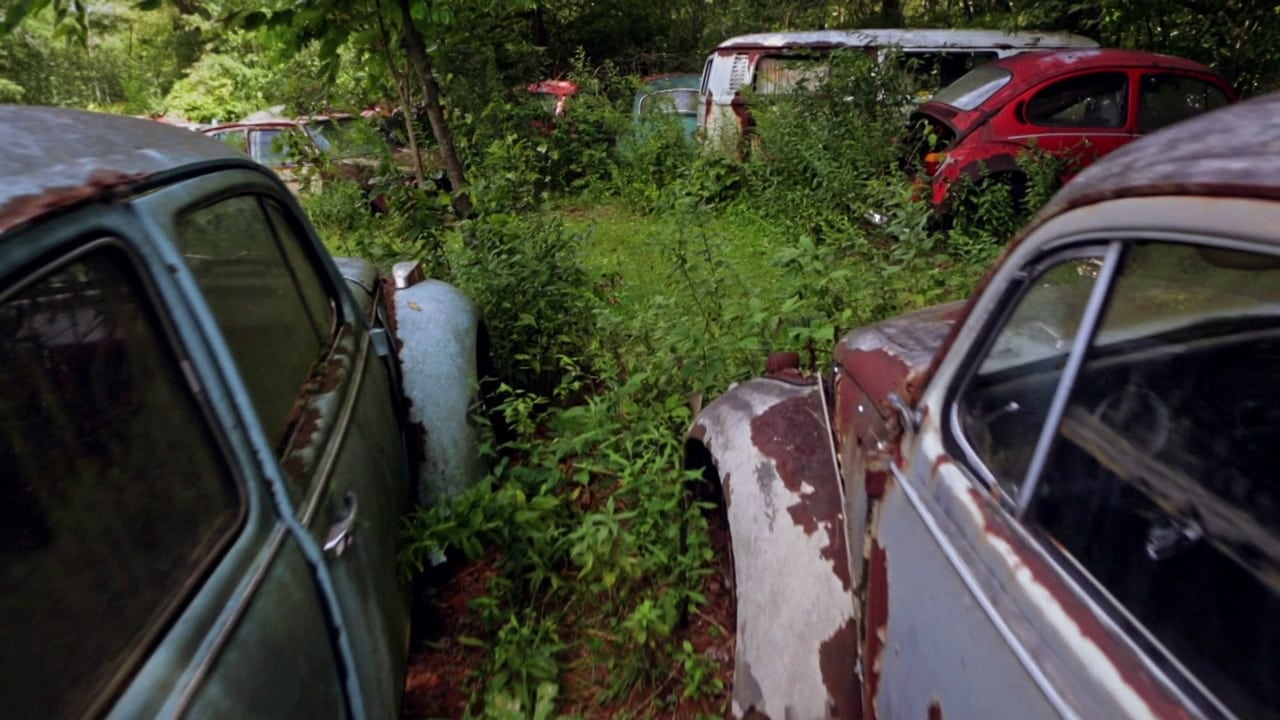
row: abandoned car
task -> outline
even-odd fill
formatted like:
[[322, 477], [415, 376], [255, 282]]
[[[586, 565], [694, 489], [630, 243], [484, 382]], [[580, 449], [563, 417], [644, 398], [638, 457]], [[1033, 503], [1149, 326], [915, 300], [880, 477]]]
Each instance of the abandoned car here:
[[1066, 186], [1008, 248], [969, 300], [915, 312], [852, 331], [836, 344], [832, 365], [816, 373], [800, 372], [796, 355], [773, 355], [766, 376], [737, 384], [697, 414], [686, 439], [686, 464], [721, 488], [730, 528], [737, 611], [733, 712], [738, 717], [808, 718], [1275, 717], [1280, 699], [1280, 493], [1273, 474], [1280, 463], [1280, 258], [1279, 93], [1171, 126], [1101, 159]]
[[398, 574], [397, 549], [404, 510], [477, 481], [483, 473], [468, 412], [485, 341], [476, 308], [460, 291], [404, 263], [388, 278], [364, 260], [330, 258], [293, 196], [274, 174], [225, 145], [189, 131], [142, 120], [70, 110], [1, 106], [0, 192], [0, 417], [6, 442], [0, 448], [0, 701], [8, 717], [88, 717], [395, 717], [401, 697], [408, 641], [408, 594]]
[[1227, 80], [1209, 68], [1193, 61], [1161, 54], [1129, 50], [1095, 49], [1021, 54], [980, 66], [936, 94], [912, 115], [908, 167], [929, 184], [928, 196], [935, 207], [943, 208], [951, 187], [959, 180], [999, 182], [1008, 188], [1016, 202], [1026, 198], [1028, 175], [1021, 162], [1028, 150], [1050, 154], [1061, 163], [1063, 181], [1095, 160], [1145, 134], [1234, 102], [1235, 94]]
[[274, 171], [292, 191], [297, 192], [305, 186], [312, 190], [311, 182], [322, 181], [323, 170], [341, 178], [359, 183], [369, 191], [377, 210], [385, 210], [385, 200], [378, 191], [376, 178], [379, 158], [390, 157], [396, 172], [407, 176], [412, 165], [404, 150], [390, 145], [374, 121], [358, 116], [338, 114], [291, 118], [266, 112], [254, 114], [240, 121], [212, 126], [200, 131], [227, 144]]
[[800, 84], [820, 80], [826, 73], [823, 55], [842, 48], [871, 53], [880, 60], [891, 52], [898, 53], [910, 63], [920, 91], [928, 93], [951, 83], [969, 70], [986, 62], [1031, 50], [1098, 47], [1096, 42], [1081, 36], [1062, 33], [1022, 32], [1009, 33], [991, 30], [923, 29], [861, 29], [760, 33], [729, 38], [716, 47], [704, 64], [699, 94], [697, 123], [709, 148], [732, 149], [750, 125], [746, 94], [770, 95], [792, 91]]

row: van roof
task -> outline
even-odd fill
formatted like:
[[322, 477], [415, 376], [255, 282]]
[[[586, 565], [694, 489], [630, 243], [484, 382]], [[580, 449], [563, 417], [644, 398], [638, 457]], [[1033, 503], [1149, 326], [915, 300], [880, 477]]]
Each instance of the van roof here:
[[911, 48], [1091, 48], [1098, 47], [1098, 43], [1086, 37], [1067, 33], [1033, 32], [1007, 32], [996, 30], [962, 29], [910, 29], [890, 28], [883, 29], [823, 30], [749, 34], [731, 38], [720, 43], [716, 50], [758, 48], [814, 47], [882, 47], [891, 46]]

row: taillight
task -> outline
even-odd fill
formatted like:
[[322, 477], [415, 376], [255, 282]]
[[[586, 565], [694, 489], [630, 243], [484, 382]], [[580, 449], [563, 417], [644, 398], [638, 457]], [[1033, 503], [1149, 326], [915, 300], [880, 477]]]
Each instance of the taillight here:
[[925, 155], [923, 159], [923, 169], [926, 175], [931, 176], [935, 175], [945, 162], [947, 158], [947, 154], [943, 152], [930, 152]]

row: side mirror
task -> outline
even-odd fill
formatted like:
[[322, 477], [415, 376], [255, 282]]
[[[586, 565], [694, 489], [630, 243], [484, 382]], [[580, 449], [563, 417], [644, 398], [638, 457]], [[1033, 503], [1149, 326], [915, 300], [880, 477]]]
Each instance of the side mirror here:
[[1026, 111], [1026, 106], [1027, 104], [1025, 100], [1020, 100], [1015, 104], [1014, 111], [1014, 115], [1015, 119], [1024, 124], [1027, 124]]

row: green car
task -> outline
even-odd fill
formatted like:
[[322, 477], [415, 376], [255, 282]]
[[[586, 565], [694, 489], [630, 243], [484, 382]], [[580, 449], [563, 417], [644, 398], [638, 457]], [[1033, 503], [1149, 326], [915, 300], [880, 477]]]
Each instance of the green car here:
[[331, 258], [291, 194], [273, 173], [225, 145], [196, 133], [143, 120], [60, 109], [0, 107], [0, 321], [0, 424], [6, 437], [0, 448], [0, 702], [8, 718], [139, 717], [394, 717], [401, 698], [409, 630], [408, 593], [397, 574], [397, 546], [404, 511], [475, 482], [483, 474], [468, 413], [484, 330], [474, 305], [458, 290], [404, 263], [385, 279], [366, 261]]
[[698, 74], [667, 73], [645, 77], [634, 99], [632, 115], [634, 124], [640, 127], [652, 114], [671, 114], [677, 119], [688, 138], [693, 138], [697, 125], [697, 113], [698, 93], [702, 77]]

